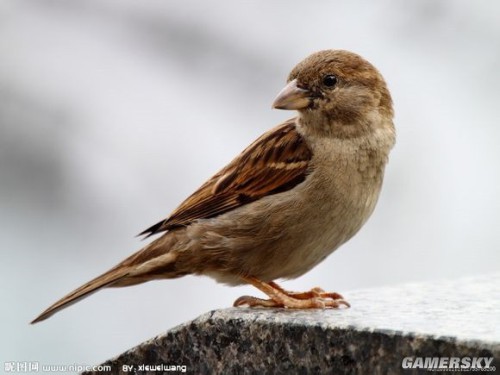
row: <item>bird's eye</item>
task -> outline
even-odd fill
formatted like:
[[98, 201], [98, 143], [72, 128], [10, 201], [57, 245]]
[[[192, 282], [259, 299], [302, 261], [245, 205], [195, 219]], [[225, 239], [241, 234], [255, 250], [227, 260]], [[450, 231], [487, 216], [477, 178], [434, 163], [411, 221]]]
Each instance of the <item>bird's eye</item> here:
[[323, 79], [323, 84], [328, 87], [332, 87], [336, 85], [337, 81], [337, 77], [334, 75], [326, 75]]

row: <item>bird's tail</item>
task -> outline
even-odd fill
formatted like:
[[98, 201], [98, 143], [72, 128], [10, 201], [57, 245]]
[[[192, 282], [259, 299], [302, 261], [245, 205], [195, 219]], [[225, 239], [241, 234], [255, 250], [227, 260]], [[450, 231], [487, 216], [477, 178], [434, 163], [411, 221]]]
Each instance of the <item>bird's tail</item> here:
[[108, 271], [83, 285], [53, 304], [32, 321], [31, 324], [37, 323], [48, 318], [57, 312], [87, 297], [101, 289], [107, 287], [119, 287], [133, 285], [160, 278], [173, 278], [181, 276], [187, 273], [179, 273], [175, 272], [175, 266], [176, 254], [168, 251], [176, 241], [175, 235], [161, 237], [149, 244]]
[[110, 286], [127, 276], [129, 272], [129, 268], [120, 268], [114, 268], [90, 281], [70, 293], [56, 302], [44, 311], [30, 323], [35, 324], [48, 318], [57, 312], [83, 299], [96, 292], [102, 288]]

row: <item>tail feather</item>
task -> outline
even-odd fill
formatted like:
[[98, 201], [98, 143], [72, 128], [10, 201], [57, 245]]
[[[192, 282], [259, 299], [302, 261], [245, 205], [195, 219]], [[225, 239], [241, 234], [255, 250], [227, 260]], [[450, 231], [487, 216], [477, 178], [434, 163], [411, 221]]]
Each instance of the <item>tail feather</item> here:
[[127, 267], [121, 267], [119, 268], [114, 268], [90, 281], [70, 293], [53, 304], [32, 321], [31, 324], [35, 324], [48, 318], [59, 311], [87, 297], [105, 287], [108, 287], [122, 279], [128, 275], [130, 269]]
[[176, 254], [169, 251], [177, 240], [173, 232], [170, 235], [160, 237], [124, 260], [108, 271], [83, 285], [67, 295], [49, 307], [30, 323], [32, 324], [37, 323], [48, 318], [57, 312], [87, 297], [101, 289], [107, 287], [120, 287], [133, 285], [160, 278], [172, 278], [181, 276], [187, 273], [178, 273], [174, 266], [176, 258]]

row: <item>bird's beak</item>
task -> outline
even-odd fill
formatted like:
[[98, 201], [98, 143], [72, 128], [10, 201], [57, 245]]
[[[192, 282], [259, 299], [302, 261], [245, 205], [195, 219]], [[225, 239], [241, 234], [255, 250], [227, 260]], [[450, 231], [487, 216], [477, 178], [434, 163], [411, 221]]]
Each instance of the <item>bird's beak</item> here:
[[273, 103], [272, 107], [278, 109], [294, 110], [298, 110], [303, 109], [307, 107], [311, 104], [311, 100], [310, 93], [308, 90], [298, 87], [296, 78], [286, 85], [278, 95]]

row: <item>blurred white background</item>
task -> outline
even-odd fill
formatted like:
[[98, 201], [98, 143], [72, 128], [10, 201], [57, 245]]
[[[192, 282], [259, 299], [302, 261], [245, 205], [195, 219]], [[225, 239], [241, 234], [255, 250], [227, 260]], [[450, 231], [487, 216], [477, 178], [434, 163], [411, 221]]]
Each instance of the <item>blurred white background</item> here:
[[228, 307], [240, 294], [260, 294], [250, 287], [229, 288], [204, 277], [191, 277], [121, 289], [104, 290], [34, 327], [27, 323], [58, 298], [107, 269], [143, 245], [134, 235], [166, 216], [199, 185], [263, 132], [294, 114], [271, 109], [272, 99], [281, 89], [291, 68], [309, 54], [320, 49], [339, 48], [355, 51], [376, 65], [388, 81], [395, 104], [398, 139], [388, 167], [383, 192], [375, 213], [360, 234], [304, 277], [284, 283], [285, 288], [303, 290], [317, 285], [349, 295], [349, 290], [424, 280], [433, 280], [494, 272], [500, 268], [500, 146], [500, 3], [488, 1], [318, 1], [312, 2], [260, 1], [60, 0], [4, 0], [0, 2], [0, 156], [1, 320], [0, 361], [39, 361], [45, 364], [96, 364], [178, 324], [213, 309]]

